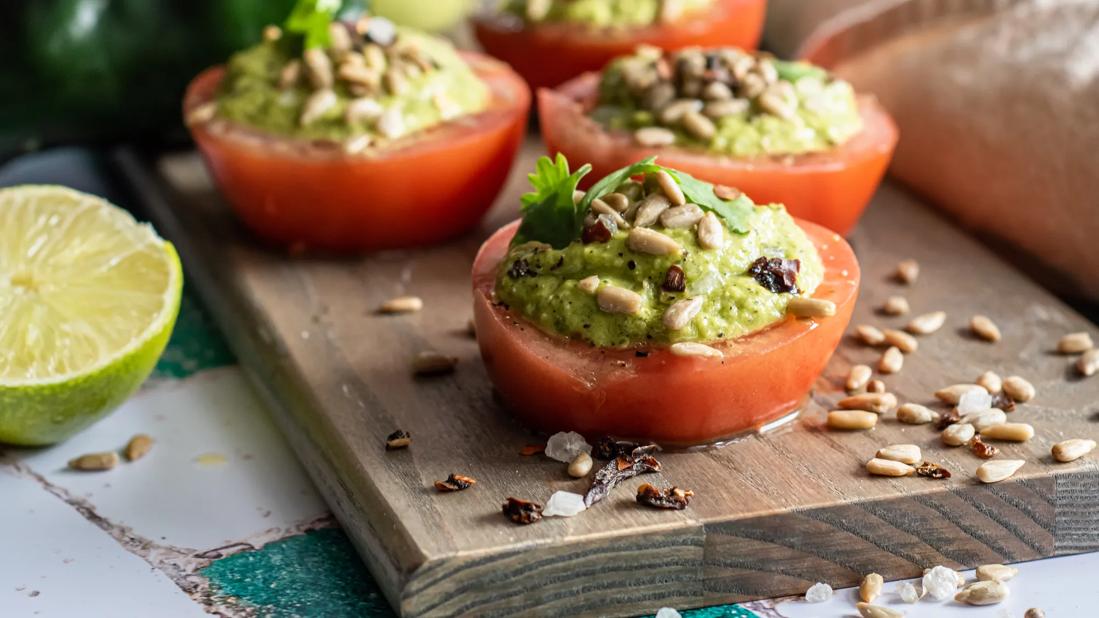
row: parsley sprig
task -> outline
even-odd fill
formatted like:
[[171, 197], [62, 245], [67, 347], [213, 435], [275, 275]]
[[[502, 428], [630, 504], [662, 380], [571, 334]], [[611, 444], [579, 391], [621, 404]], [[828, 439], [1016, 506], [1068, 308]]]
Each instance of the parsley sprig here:
[[325, 48], [330, 44], [329, 24], [338, 18], [351, 19], [363, 14], [366, 3], [362, 0], [298, 0], [282, 26], [285, 32], [302, 37], [304, 49]]

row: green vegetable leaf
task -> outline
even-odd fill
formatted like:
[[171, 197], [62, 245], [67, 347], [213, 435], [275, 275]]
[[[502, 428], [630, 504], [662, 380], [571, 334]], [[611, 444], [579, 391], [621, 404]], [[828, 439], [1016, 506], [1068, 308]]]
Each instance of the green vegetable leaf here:
[[523, 219], [512, 245], [534, 240], [546, 243], [557, 249], [566, 247], [581, 234], [586, 209], [574, 204], [572, 196], [580, 180], [591, 171], [591, 164], [586, 164], [574, 172], [570, 173], [567, 159], [559, 152], [555, 161], [544, 155], [536, 163], [535, 172], [528, 177], [534, 191], [521, 196]]
[[296, 34], [304, 37], [304, 49], [327, 47], [330, 43], [329, 26], [341, 8], [341, 0], [298, 0], [284, 24], [284, 30], [289, 33]]
[[749, 231], [747, 221], [755, 206], [754, 202], [743, 193], [734, 200], [729, 201], [723, 200], [715, 195], [713, 185], [695, 178], [684, 172], [665, 168], [668, 173], [676, 180], [688, 201], [696, 204], [704, 210], [712, 211], [724, 220], [726, 227], [731, 231], [742, 235]]
[[805, 77], [812, 77], [825, 78], [828, 74], [826, 70], [807, 62], [801, 61], [788, 61], [775, 59], [773, 63], [781, 80], [795, 82]]

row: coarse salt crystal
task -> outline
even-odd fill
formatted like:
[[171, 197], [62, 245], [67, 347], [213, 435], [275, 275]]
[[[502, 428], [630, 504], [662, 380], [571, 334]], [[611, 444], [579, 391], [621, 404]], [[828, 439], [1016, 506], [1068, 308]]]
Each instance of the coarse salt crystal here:
[[586, 506], [582, 495], [569, 492], [558, 491], [551, 495], [544, 508], [543, 512], [543, 516], [554, 516], [569, 517], [577, 515], [585, 510]]
[[819, 603], [827, 601], [831, 599], [833, 595], [833, 590], [831, 586], [827, 584], [818, 582], [811, 586], [805, 593], [805, 601], [812, 603]]
[[951, 598], [955, 595], [958, 587], [958, 573], [950, 568], [940, 565], [932, 568], [923, 576], [922, 583], [924, 590], [935, 599], [941, 601]]
[[681, 614], [673, 608], [668, 607], [664, 607], [659, 609], [656, 613], [655, 618], [681, 618]]
[[551, 436], [547, 442], [545, 450], [545, 454], [552, 459], [565, 463], [571, 463], [581, 451], [591, 454], [592, 448], [579, 433], [571, 432], [560, 432]]
[[915, 603], [919, 601], [920, 596], [915, 586], [911, 582], [906, 582], [900, 585], [898, 592], [901, 600], [907, 603]]
[[960, 396], [957, 406], [958, 413], [963, 415], [990, 409], [992, 404], [992, 396], [987, 390], [983, 389], [972, 389], [967, 391]]

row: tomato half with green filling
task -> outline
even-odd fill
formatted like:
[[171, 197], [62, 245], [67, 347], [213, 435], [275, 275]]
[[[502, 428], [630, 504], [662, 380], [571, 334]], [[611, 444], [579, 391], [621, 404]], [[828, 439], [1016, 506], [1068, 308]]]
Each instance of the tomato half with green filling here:
[[836, 348], [850, 320], [858, 292], [860, 269], [851, 248], [840, 236], [820, 226], [797, 219], [817, 249], [825, 267], [824, 280], [811, 296], [836, 303], [836, 315], [817, 319], [786, 318], [759, 331], [734, 340], [710, 344], [723, 352], [722, 359], [678, 356], [663, 348], [597, 348], [588, 343], [547, 334], [493, 300], [495, 277], [519, 222], [501, 228], [481, 246], [473, 267], [474, 315], [478, 343], [489, 375], [507, 408], [529, 425], [544, 432], [577, 431], [591, 438], [607, 435], [638, 440], [651, 440], [666, 446], [685, 446], [711, 443], [739, 435], [788, 414], [800, 406]]
[[497, 13], [483, 14], [473, 19], [475, 37], [488, 53], [507, 62], [519, 72], [533, 88], [555, 86], [584, 72], [602, 69], [612, 58], [631, 53], [640, 45], [651, 45], [667, 50], [696, 46], [707, 47], [727, 45], [754, 50], [760, 40], [767, 0], [715, 0], [712, 7], [673, 23], [612, 30], [587, 28], [569, 23], [526, 24], [515, 16]]
[[[458, 235], [474, 226], [487, 211], [504, 183], [525, 132], [531, 94], [522, 79], [503, 63], [473, 52], [461, 54], [492, 93], [488, 108], [408, 136], [386, 146], [356, 154], [346, 154], [338, 145], [283, 138], [219, 121], [191, 124], [191, 133], [219, 189], [246, 226], [263, 239], [299, 248], [344, 252], [355, 252], [433, 244]], [[184, 104], [185, 115], [214, 98], [225, 69], [216, 66], [195, 77], [188, 89]]]
[[898, 139], [898, 130], [893, 120], [873, 97], [860, 94], [857, 99], [863, 126], [861, 131], [844, 143], [824, 152], [795, 155], [776, 155], [741, 158], [676, 147], [646, 147], [637, 144], [628, 132], [608, 130], [588, 116], [598, 97], [599, 73], [589, 73], [574, 79], [553, 90], [541, 89], [537, 95], [543, 137], [550, 153], [562, 152], [569, 160], [592, 163], [593, 173], [587, 178], [595, 178], [648, 156], [657, 155], [660, 164], [684, 171], [702, 180], [739, 188], [758, 203], [783, 203], [792, 215], [823, 225], [845, 235], [854, 227], [883, 177]]

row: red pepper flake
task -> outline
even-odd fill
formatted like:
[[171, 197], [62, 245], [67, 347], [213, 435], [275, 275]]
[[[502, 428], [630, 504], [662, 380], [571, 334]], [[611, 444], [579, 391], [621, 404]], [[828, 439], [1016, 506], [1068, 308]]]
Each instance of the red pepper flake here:
[[451, 473], [445, 481], [435, 481], [434, 486], [439, 492], [454, 492], [464, 490], [478, 483], [472, 477]]
[[673, 264], [667, 269], [664, 280], [661, 287], [664, 291], [671, 292], [683, 292], [686, 286], [685, 273], [681, 267]]
[[939, 420], [936, 423], [936, 428], [941, 431], [947, 427], [960, 421], [960, 415], [956, 408], [950, 408], [948, 411], [941, 413]]
[[995, 394], [992, 397], [991, 407], [1000, 409], [1006, 412], [1011, 412], [1015, 410], [1016, 406], [1016, 402], [1009, 395], [1002, 391]]
[[993, 445], [988, 444], [984, 442], [979, 434], [971, 438], [968, 444], [973, 454], [982, 459], [990, 459], [999, 453], [999, 448]]
[[584, 497], [585, 506], [589, 507], [606, 497], [621, 482], [642, 474], [661, 471], [661, 464], [650, 454], [659, 448], [655, 445], [649, 445], [636, 448], [628, 455], [623, 455], [608, 463], [596, 473], [592, 484]]
[[582, 232], [582, 244], [601, 243], [608, 242], [617, 230], [617, 224], [607, 215], [599, 215], [593, 224], [585, 226]]
[[407, 448], [411, 443], [411, 436], [408, 432], [401, 430], [397, 430], [387, 436], [385, 446], [387, 451]]
[[760, 257], [751, 264], [747, 272], [752, 275], [761, 286], [774, 293], [797, 293], [797, 278], [800, 267], [800, 260], [788, 260], [781, 258], [772, 258]]
[[643, 483], [638, 489], [636, 499], [638, 503], [655, 508], [674, 510], [682, 510], [686, 508], [694, 494], [692, 490], [685, 490], [674, 486], [662, 492], [661, 490], [648, 483]]
[[636, 449], [642, 446], [641, 444], [622, 440], [616, 440], [608, 436], [603, 436], [596, 441], [591, 454], [594, 458], [602, 460], [612, 460], [622, 456], [626, 456]]
[[539, 454], [545, 451], [545, 445], [537, 444], [530, 444], [526, 445], [521, 449], [519, 454], [524, 457]]
[[951, 474], [948, 470], [937, 464], [925, 461], [920, 465], [916, 467], [916, 475], [933, 479], [947, 479], [951, 478]]
[[510, 497], [506, 501], [502, 506], [502, 512], [516, 524], [527, 525], [534, 523], [542, 519], [543, 506], [537, 503]]

